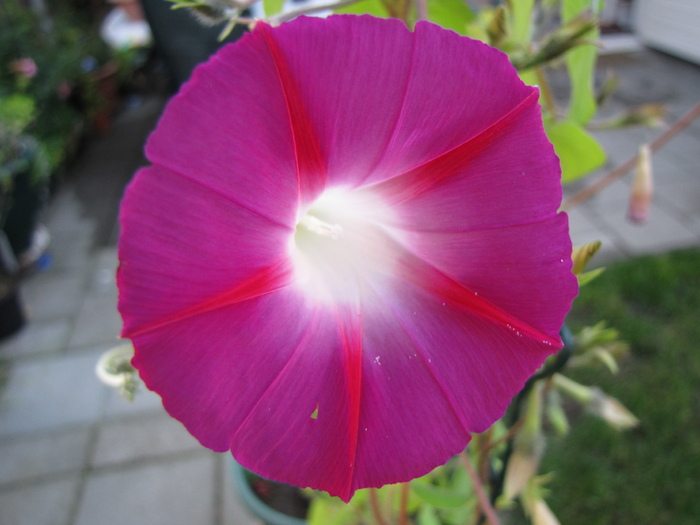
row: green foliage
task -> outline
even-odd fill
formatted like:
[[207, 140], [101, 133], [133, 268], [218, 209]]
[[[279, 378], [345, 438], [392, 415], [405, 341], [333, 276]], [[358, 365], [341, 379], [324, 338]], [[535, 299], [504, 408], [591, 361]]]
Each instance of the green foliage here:
[[572, 323], [581, 327], [604, 317], [631, 346], [632, 357], [623, 363], [617, 376], [600, 376], [587, 369], [577, 370], [573, 377], [583, 383], [595, 382], [611, 394], [624, 397], [626, 405], [642, 420], [638, 431], [622, 435], [611, 430], [598, 419], [585, 417], [578, 419], [566, 441], [553, 441], [543, 467], [556, 470], [557, 489], [552, 493], [551, 504], [562, 523], [576, 524], [695, 524], [700, 513], [700, 501], [697, 497], [697, 474], [700, 470], [700, 425], [698, 395], [700, 380], [700, 354], [697, 350], [700, 332], [697, 314], [700, 310], [700, 250], [693, 249], [659, 256], [647, 257], [612, 265], [594, 282], [582, 290], [571, 315]]
[[[579, 46], [567, 53], [566, 62], [571, 82], [571, 96], [568, 115], [567, 119], [580, 125], [586, 125], [594, 115], [597, 109], [593, 83], [597, 51], [594, 44], [590, 43]], [[562, 0], [562, 19], [565, 24], [579, 16], [594, 5], [602, 3], [600, 1], [592, 0]], [[599, 37], [599, 29], [593, 28], [586, 36], [593, 41]]]
[[[65, 5], [59, 2], [48, 4], [55, 9], [43, 17], [19, 0], [3, 0], [0, 4], [0, 97], [21, 95], [31, 99], [35, 109], [33, 121], [27, 125], [25, 131], [35, 137], [46, 152], [53, 169], [62, 162], [73, 130], [83, 122], [84, 115], [90, 113], [101, 100], [79, 96], [89, 88], [90, 79], [85, 70], [85, 58], [90, 56], [96, 65], [110, 59], [110, 52], [88, 20], [75, 11], [68, 11]], [[18, 74], [7, 66], [18, 59], [32, 59], [36, 65], [36, 74], [29, 79]]]
[[533, 29], [532, 19], [535, 2], [535, 0], [511, 0], [508, 3], [513, 16], [511, 18], [512, 22], [512, 40], [516, 45], [523, 46], [528, 46], [531, 40]]
[[281, 11], [284, 4], [284, 0], [263, 0], [263, 4], [265, 15], [270, 16], [278, 13]]
[[463, 35], [465, 35], [467, 30], [468, 25], [477, 18], [471, 8], [462, 0], [427, 0], [427, 7], [430, 21]]
[[336, 9], [334, 12], [348, 14], [367, 14], [381, 18], [388, 18], [389, 14], [384, 3], [380, 0], [362, 0], [362, 1]]
[[562, 173], [562, 182], [567, 183], [572, 182], [601, 166], [605, 163], [606, 157], [604, 150], [581, 126], [573, 122], [549, 122], [545, 127], [548, 137], [552, 143], [561, 163]]

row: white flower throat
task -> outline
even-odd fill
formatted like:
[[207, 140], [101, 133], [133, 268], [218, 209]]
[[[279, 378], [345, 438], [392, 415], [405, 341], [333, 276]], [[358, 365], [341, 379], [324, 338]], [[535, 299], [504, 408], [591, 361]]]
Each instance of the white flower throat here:
[[387, 206], [368, 192], [330, 190], [321, 195], [298, 220], [292, 240], [291, 251], [295, 266], [297, 282], [305, 294], [314, 300], [331, 303], [359, 302], [360, 290], [368, 276], [389, 271], [395, 258], [387, 247], [385, 225], [391, 213]]

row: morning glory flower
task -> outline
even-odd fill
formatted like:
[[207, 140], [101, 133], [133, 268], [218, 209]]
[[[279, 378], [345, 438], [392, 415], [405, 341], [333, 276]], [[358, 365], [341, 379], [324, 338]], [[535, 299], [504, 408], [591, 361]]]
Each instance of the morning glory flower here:
[[419, 22], [413, 33], [397, 20], [335, 15], [327, 19], [301, 18], [273, 29], [264, 23], [202, 65], [169, 105], [145, 149], [152, 165], [141, 170], [128, 188], [122, 205], [118, 279], [124, 336], [135, 344], [134, 364], [146, 385], [161, 396], [165, 408], [205, 446], [221, 452], [230, 450], [240, 463], [267, 478], [324, 490], [347, 501], [357, 489], [408, 480], [424, 474], [464, 449], [472, 433], [484, 431], [503, 414], [511, 399], [546, 358], [562, 346], [558, 333], [577, 289], [573, 275], [567, 217], [558, 211], [561, 195], [559, 162], [543, 131], [537, 89], [522, 84], [503, 53], [429, 23]]

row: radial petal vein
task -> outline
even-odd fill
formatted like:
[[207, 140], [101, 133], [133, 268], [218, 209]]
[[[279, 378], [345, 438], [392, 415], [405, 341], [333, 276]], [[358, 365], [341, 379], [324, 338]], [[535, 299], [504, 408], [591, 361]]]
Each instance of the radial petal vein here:
[[257, 401], [250, 409], [242, 420], [235, 433], [230, 438], [231, 449], [233, 450], [238, 434], [246, 425], [258, 407], [262, 405], [266, 397], [273, 387], [279, 381], [299, 350], [304, 347], [305, 343], [314, 332], [318, 321], [316, 313], [313, 314], [306, 328], [302, 333], [298, 341], [286, 362], [279, 370], [272, 381], [271, 381], [259, 397]]
[[297, 174], [300, 200], [302, 204], [309, 202], [323, 191], [326, 183], [326, 167], [321, 155], [319, 146], [313, 130], [310, 119], [304, 107], [300, 93], [283, 53], [274, 39], [268, 26], [263, 23], [258, 23], [259, 31], [263, 34], [268, 49], [272, 57], [284, 95], [287, 107], [294, 145], [297, 167]]
[[167, 170], [170, 173], [186, 180], [191, 183], [196, 185], [237, 206], [259, 217], [268, 221], [276, 226], [280, 226], [290, 231], [294, 231], [293, 226], [277, 219], [264, 214], [259, 210], [254, 209], [250, 206], [245, 204], [239, 199], [234, 199], [232, 195], [226, 194], [205, 183], [203, 179], [196, 178], [176, 170], [171, 167], [162, 166], [162, 168]]
[[533, 89], [527, 97], [502, 117], [479, 133], [458, 146], [412, 169], [386, 180], [366, 186], [379, 193], [389, 204], [398, 204], [412, 198], [419, 196], [437, 184], [455, 174], [458, 168], [477, 156], [483, 151], [501, 134], [507, 129], [508, 125], [519, 117], [524, 111], [537, 102], [539, 96], [538, 90]]
[[349, 405], [348, 422], [349, 441], [347, 491], [344, 497], [348, 500], [352, 493], [352, 487], [356, 463], [356, 457], [359, 427], [362, 379], [362, 347], [363, 343], [362, 332], [362, 320], [359, 308], [352, 306], [337, 306], [336, 311], [336, 318], [338, 323], [342, 346], [344, 353], [348, 386]]
[[[559, 348], [563, 345], [560, 340], [547, 334], [523, 321], [514, 317], [445, 274], [419, 258], [402, 246], [396, 247], [402, 253], [397, 262], [400, 269], [400, 275], [406, 282], [431, 293], [455, 306], [463, 308], [485, 319], [495, 323], [518, 334], [555, 348]], [[386, 242], [396, 243], [392, 239]]]
[[159, 321], [123, 334], [124, 338], [134, 338], [146, 332], [154, 330], [170, 324], [220, 308], [238, 303], [276, 291], [290, 284], [294, 274], [289, 261], [284, 260], [260, 270], [233, 288], [218, 295]]
[[415, 350], [420, 356], [424, 366], [429, 373], [431, 378], [437, 386], [446, 402], [465, 433], [465, 436], [469, 436], [469, 429], [457, 410], [455, 401], [448, 391], [444, 386], [435, 373], [435, 368], [430, 359], [426, 357], [425, 352], [411, 332], [409, 328], [396, 313], [390, 303], [383, 298], [376, 287], [373, 287], [375, 294], [401, 327], [406, 335], [411, 341]]

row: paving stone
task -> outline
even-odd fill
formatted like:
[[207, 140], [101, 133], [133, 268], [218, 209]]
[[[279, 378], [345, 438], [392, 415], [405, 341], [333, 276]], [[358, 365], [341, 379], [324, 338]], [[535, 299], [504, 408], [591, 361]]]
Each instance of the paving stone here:
[[[0, 492], [0, 523], [8, 525], [69, 525], [70, 513], [77, 495], [79, 484], [78, 475], [64, 477], [59, 480], [39, 484]], [[102, 523], [97, 520], [94, 524]]]
[[30, 318], [33, 321], [70, 318], [76, 314], [82, 304], [84, 292], [85, 275], [75, 271], [73, 272], [46, 272], [38, 274], [25, 281], [21, 285], [24, 299], [28, 309]]
[[134, 468], [107, 470], [92, 474], [88, 477], [75, 525], [122, 525], [127, 524], [150, 525], [206, 525], [214, 523], [215, 481], [215, 466], [216, 456], [212, 453], [202, 453], [195, 456], [174, 461], [148, 463]]
[[221, 507], [222, 525], [264, 525], [260, 520], [252, 516], [243, 503], [234, 486], [231, 473], [231, 462], [227, 454], [223, 454], [218, 458], [219, 464], [220, 480], [222, 494], [221, 501]]
[[93, 221], [85, 217], [79, 200], [73, 187], [66, 185], [53, 197], [46, 214], [46, 221], [52, 235], [60, 235], [73, 236], [77, 233], [83, 236], [90, 236], [94, 230], [95, 226]]
[[92, 228], [88, 226], [83, 228], [76, 228], [77, 231], [51, 233], [51, 242], [48, 251], [50, 258], [50, 262], [49, 271], [56, 272], [69, 272], [73, 271], [88, 272], [91, 259], [88, 253], [92, 243]]
[[101, 426], [94, 454], [92, 464], [98, 466], [135, 461], [193, 450], [201, 450], [202, 446], [196, 439], [189, 434], [182, 424], [162, 411], [150, 415], [109, 422]]
[[30, 322], [16, 335], [0, 342], [0, 354], [5, 357], [12, 358], [34, 355], [55, 353], [65, 348], [72, 327], [69, 319], [60, 319], [41, 322]]
[[700, 240], [690, 229], [662, 208], [655, 204], [651, 204], [649, 221], [642, 226], [631, 223], [625, 216], [615, 212], [601, 212], [601, 217], [617, 238], [621, 239], [624, 251], [632, 255], [655, 253], [683, 247], [697, 245]]
[[590, 213], [585, 207], [579, 206], [567, 211], [567, 214], [569, 218], [569, 228], [572, 239], [579, 233], [597, 229], [595, 225], [591, 220]]
[[53, 474], [76, 472], [85, 467], [87, 450], [92, 429], [88, 427], [82, 427], [65, 431], [28, 437], [24, 436], [20, 438], [0, 440], [0, 484], [10, 483]]
[[698, 161], [700, 158], [700, 139], [686, 133], [680, 133], [672, 139], [657, 153], [664, 156], [681, 167], [696, 174], [698, 173]]
[[111, 293], [117, 289], [116, 282], [116, 273], [118, 265], [117, 248], [115, 247], [100, 249], [94, 257], [96, 261], [95, 267], [90, 285], [90, 290], [97, 293]]
[[149, 390], [140, 384], [139, 389], [133, 401], [128, 401], [121, 396], [116, 389], [109, 389], [107, 395], [104, 413], [107, 420], [117, 416], [132, 416], [145, 413], [160, 414], [165, 413], [160, 396]]
[[[652, 157], [652, 167], [654, 187], [655, 189], [667, 186], [686, 186], [688, 185], [693, 186], [700, 183], [700, 173], [697, 168], [692, 170], [680, 166], [670, 158], [662, 151], [662, 153], [656, 154]], [[698, 158], [700, 159], [700, 150]]]
[[117, 292], [114, 290], [109, 293], [90, 293], [86, 295], [75, 320], [75, 326], [68, 343], [69, 348], [76, 348], [106, 344], [118, 345], [122, 325], [122, 321], [117, 309]]
[[[585, 202], [585, 205], [592, 208], [601, 208], [605, 209], [620, 208], [620, 213], [624, 214], [630, 197], [631, 188], [628, 177], [627, 179], [619, 179], [607, 186], [597, 194]], [[592, 181], [598, 179], [592, 178]]]
[[9, 379], [0, 400], [0, 437], [56, 429], [60, 427], [93, 422], [101, 416], [107, 387], [100, 383], [95, 374], [95, 365], [101, 352], [92, 351], [77, 355], [36, 359], [24, 362], [15, 362], [12, 366]]
[[700, 217], [700, 177], [699, 175], [695, 184], [683, 184], [679, 183], [675, 184], [668, 184], [655, 187], [655, 196], [660, 201], [664, 201], [664, 203], [677, 210], [684, 216], [693, 217], [691, 216]]
[[579, 231], [572, 235], [572, 242], [574, 246], [586, 244], [590, 242], [599, 241], [602, 243], [600, 249], [586, 267], [589, 270], [604, 266], [615, 260], [623, 258], [627, 256], [620, 246], [620, 242], [599, 229], [589, 229], [591, 230]]

